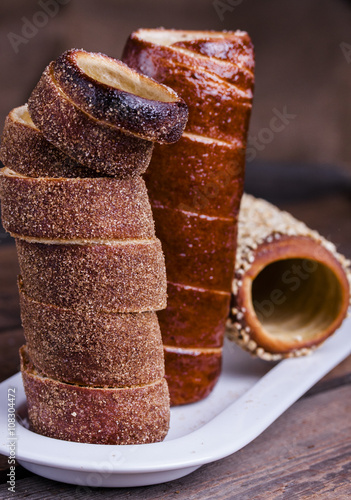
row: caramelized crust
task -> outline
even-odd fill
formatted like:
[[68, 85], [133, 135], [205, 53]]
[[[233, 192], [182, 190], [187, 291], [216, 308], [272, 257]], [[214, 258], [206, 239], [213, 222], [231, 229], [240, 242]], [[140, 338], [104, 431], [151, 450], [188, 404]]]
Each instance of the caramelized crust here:
[[114, 386], [118, 387], [147, 384], [160, 379], [164, 376], [163, 348], [160, 330], [155, 312], [121, 314], [117, 313], [106, 314], [93, 311], [78, 312], [33, 301], [24, 291], [19, 283], [22, 323], [26, 340], [26, 347], [31, 359], [38, 370], [47, 376], [68, 383], [92, 386]]
[[[135, 69], [173, 88], [189, 106], [189, 117], [185, 132], [178, 143], [166, 148], [156, 145], [150, 168], [145, 178], [156, 223], [156, 234], [160, 238], [165, 252], [168, 280], [172, 282], [167, 308], [159, 314], [164, 343], [169, 341], [177, 349], [192, 347], [197, 354], [180, 355], [180, 351], [166, 353], [166, 375], [171, 388], [172, 404], [182, 404], [202, 399], [211, 391], [220, 371], [220, 351], [215, 357], [199, 355], [196, 349], [222, 345], [236, 250], [236, 225], [240, 201], [243, 190], [246, 140], [253, 96], [254, 66], [253, 47], [247, 34], [240, 31], [230, 32], [167, 30], [162, 29], [140, 29], [130, 36], [123, 53], [123, 60]], [[197, 320], [201, 326], [193, 327]], [[204, 300], [200, 307], [199, 300]]]
[[65, 154], [50, 143], [33, 123], [28, 112], [27, 104], [12, 110], [6, 118], [1, 141], [0, 150], [0, 159], [7, 168], [15, 170], [19, 174], [31, 177], [63, 177], [67, 178], [78, 177], [96, 177], [98, 174], [91, 170], [84, 167], [76, 161]]
[[[229, 31], [223, 32], [221, 37], [216, 37], [216, 32], [207, 31], [207, 36], [195, 39], [191, 38], [191, 32], [188, 32], [190, 38], [175, 42], [174, 46], [183, 48], [208, 57], [230, 62], [241, 69], [246, 71], [253, 76], [254, 65], [253, 50], [253, 46], [250, 38], [246, 32], [238, 31]], [[236, 83], [235, 79], [232, 83]]]
[[170, 346], [174, 346], [190, 348], [201, 347], [205, 347], [209, 348], [222, 346], [226, 323], [226, 319], [228, 315], [230, 306], [230, 293], [219, 292], [191, 287], [172, 283], [168, 283], [167, 291], [168, 293], [168, 307], [157, 313], [162, 334], [163, 344]]
[[14, 172], [4, 168], [0, 173], [0, 191], [2, 214], [2, 221], [4, 228], [14, 236], [21, 236], [61, 240], [71, 240], [76, 238], [89, 239], [99, 238], [104, 239], [152, 238], [155, 234], [152, 213], [145, 184], [143, 180], [139, 177], [131, 179], [115, 179], [109, 178], [59, 179], [23, 177]]
[[185, 133], [176, 144], [165, 146], [155, 145], [152, 161], [144, 177], [148, 188], [149, 195], [154, 206], [164, 206], [216, 217], [237, 217], [243, 188], [245, 148], [241, 143], [228, 143], [212, 140], [201, 136]]
[[85, 166], [104, 175], [109, 175], [121, 178], [131, 177], [142, 174], [148, 167], [152, 153], [153, 143], [130, 134], [124, 132], [120, 129], [97, 120], [81, 110], [67, 97], [53, 77], [53, 64], [51, 63], [45, 70], [39, 82], [33, 91], [28, 101], [28, 106], [31, 117], [35, 124], [49, 141], [66, 154]]
[[16, 239], [19, 263], [25, 292], [36, 301], [81, 311], [87, 309], [104, 312], [141, 312], [163, 309], [166, 305], [166, 275], [163, 255], [159, 239], [112, 241], [108, 244], [80, 244], [74, 243], [61, 244], [37, 242]]
[[184, 101], [172, 90], [136, 72], [120, 61], [109, 57], [103, 54], [91, 53], [80, 50], [72, 49], [62, 54], [53, 64], [54, 77], [64, 92], [79, 108], [97, 119], [118, 127], [128, 133], [132, 133], [147, 140], [163, 143], [175, 142], [180, 138], [186, 123], [188, 115], [187, 107]]
[[169, 425], [169, 397], [166, 380], [163, 378], [151, 384], [120, 388], [112, 387], [108, 388], [90, 387], [64, 383], [40, 374], [33, 365], [24, 346], [20, 349], [22, 377], [27, 399], [30, 426], [33, 431], [52, 438], [70, 441], [99, 444], [117, 444], [121, 445], [150, 443], [162, 441], [167, 433]]
[[170, 282], [219, 291], [229, 292], [234, 270], [234, 250], [236, 238], [235, 219], [222, 219], [161, 207], [153, 207], [153, 211], [156, 228], [156, 233], [162, 242], [163, 251], [165, 255], [167, 270], [167, 277]]
[[254, 63], [253, 54], [253, 47], [250, 39], [246, 33], [237, 31], [233, 32], [228, 31], [219, 36], [219, 32], [211, 31], [202, 32], [194, 31], [166, 30], [160, 28], [156, 30], [140, 29], [130, 35], [123, 52], [123, 60], [128, 62], [130, 66], [156, 79], [158, 73], [162, 71], [163, 63], [168, 60], [172, 60], [181, 66], [188, 67], [196, 66], [200, 71], [212, 73], [226, 81], [247, 92], [247, 96], [252, 96], [253, 74]]
[[[251, 112], [251, 98], [244, 96], [234, 87], [209, 73], [205, 74], [202, 70], [198, 70], [196, 66], [185, 68], [170, 60], [163, 62], [161, 72], [155, 78], [162, 83], [175, 89], [178, 94], [182, 96], [189, 107], [189, 116], [185, 132], [206, 136], [211, 138], [229, 142], [236, 140], [245, 143]], [[218, 102], [222, 103], [218, 107]]]
[[193, 403], [201, 400], [207, 396], [213, 389], [221, 373], [222, 355], [222, 349], [187, 349], [174, 347], [164, 346], [166, 374], [170, 395], [171, 406]]
[[[165, 30], [161, 29], [151, 30], [142, 29], [132, 33], [128, 40], [123, 53], [123, 60], [133, 68], [172, 88], [185, 100], [189, 108], [189, 118], [185, 131], [231, 142], [234, 138], [245, 142], [251, 110], [254, 60], [251, 40], [245, 32], [232, 32]], [[222, 112], [225, 105], [225, 120]]]

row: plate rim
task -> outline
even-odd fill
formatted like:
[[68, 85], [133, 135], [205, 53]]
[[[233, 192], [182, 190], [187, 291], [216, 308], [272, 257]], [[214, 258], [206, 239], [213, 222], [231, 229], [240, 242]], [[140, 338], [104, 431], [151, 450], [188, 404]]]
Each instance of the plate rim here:
[[[203, 426], [186, 435], [158, 443], [134, 445], [106, 445], [70, 442], [51, 438], [37, 434], [25, 428], [17, 422], [17, 439], [19, 443], [35, 439], [37, 444], [26, 449], [22, 453], [20, 443], [16, 456], [18, 460], [52, 468], [82, 472], [97, 472], [117, 474], [136, 474], [161, 472], [201, 466], [231, 455], [248, 444], [259, 435], [301, 396], [321, 378], [351, 353], [351, 318], [348, 318], [333, 336], [310, 356], [283, 360], [274, 366], [246, 392]], [[11, 384], [18, 389], [19, 397], [16, 403], [18, 409], [25, 401], [25, 397], [20, 371], [0, 384], [0, 398]], [[227, 436], [234, 418], [242, 425], [246, 424], [241, 421], [244, 415], [247, 426], [253, 425], [241, 437], [237, 431], [235, 439], [215, 440]], [[280, 400], [275, 402], [275, 407], [257, 419], [265, 404], [265, 398], [279, 395], [290, 383], [290, 391], [285, 390]], [[7, 426], [1, 426], [0, 433], [0, 453], [6, 454]], [[0, 423], [7, 417], [7, 405], [0, 405]], [[51, 453], [41, 451], [41, 444], [51, 444]], [[273, 381], [278, 393], [273, 395]], [[93, 450], [83, 459], [87, 449]], [[154, 454], [161, 456], [160, 460], [155, 460]], [[139, 458], [150, 455], [146, 461]], [[286, 382], [284, 376], [294, 380]], [[96, 459], [91, 461], [91, 455], [96, 455]], [[296, 376], [301, 383], [296, 384]], [[55, 443], [55, 454], [52, 450]]]

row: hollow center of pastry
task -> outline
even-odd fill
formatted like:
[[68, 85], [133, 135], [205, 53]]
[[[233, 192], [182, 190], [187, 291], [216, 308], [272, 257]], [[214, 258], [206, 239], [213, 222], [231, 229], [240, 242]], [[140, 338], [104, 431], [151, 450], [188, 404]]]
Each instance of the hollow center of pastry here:
[[28, 126], [35, 128], [36, 128], [29, 114], [27, 105], [23, 105], [23, 106], [18, 107], [13, 110], [12, 113], [15, 120], [16, 121]]
[[91, 78], [101, 83], [108, 85], [112, 87], [147, 99], [165, 102], [172, 102], [177, 100], [176, 96], [160, 85], [144, 76], [139, 74], [120, 64], [108, 58], [83, 53], [78, 55], [76, 60], [79, 68], [87, 75]]
[[216, 38], [220, 39], [227, 38], [232, 35], [227, 33], [227, 34], [220, 32], [216, 33], [209, 31], [193, 31], [171, 30], [152, 30], [142, 29], [137, 31], [138, 37], [148, 42], [153, 43], [160, 45], [168, 46], [178, 42], [201, 40], [207, 38], [216, 39]]
[[342, 305], [342, 290], [341, 285], [333, 271], [325, 265], [314, 260], [296, 258], [276, 261], [266, 266], [255, 278], [252, 285], [252, 303], [256, 314], [262, 326], [267, 334], [286, 340], [292, 341], [311, 340], [328, 328], [339, 315]]

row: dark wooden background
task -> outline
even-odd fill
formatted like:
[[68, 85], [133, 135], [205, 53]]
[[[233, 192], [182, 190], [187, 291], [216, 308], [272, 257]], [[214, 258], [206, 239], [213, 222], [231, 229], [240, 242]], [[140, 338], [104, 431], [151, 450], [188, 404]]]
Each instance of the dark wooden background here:
[[[16, 54], [9, 40], [10, 33], [21, 36], [27, 23], [37, 19], [38, 13], [43, 10], [38, 0], [0, 0], [0, 131], [4, 118], [10, 109], [25, 102], [47, 63], [66, 49], [74, 47], [103, 52], [119, 58], [127, 36], [138, 27], [169, 27], [191, 29], [242, 29], [248, 31], [254, 42], [256, 54], [256, 79], [255, 98], [250, 133], [254, 137], [264, 128], [268, 127], [275, 109], [281, 111], [285, 108], [296, 117], [266, 145], [257, 152], [257, 159], [314, 163], [332, 163], [351, 169], [351, 122], [351, 0], [308, 0], [302, 1], [278, 0], [54, 0], [65, 3], [27, 42], [19, 44]], [[228, 10], [220, 17], [214, 5], [228, 5]], [[342, 52], [341, 43], [350, 45], [349, 58]], [[230, 8], [230, 1], [236, 6]], [[53, 0], [40, 0], [45, 3]]]

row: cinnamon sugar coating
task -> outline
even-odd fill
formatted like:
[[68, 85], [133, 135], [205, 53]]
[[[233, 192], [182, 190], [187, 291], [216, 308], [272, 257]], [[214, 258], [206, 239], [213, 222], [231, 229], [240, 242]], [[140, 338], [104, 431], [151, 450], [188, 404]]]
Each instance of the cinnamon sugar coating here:
[[6, 118], [1, 141], [0, 150], [0, 159], [5, 166], [16, 171], [19, 174], [31, 177], [63, 177], [67, 178], [78, 177], [96, 177], [98, 174], [82, 165], [62, 152], [49, 142], [34, 124], [29, 115], [27, 105], [12, 109]]
[[[188, 112], [185, 102], [172, 90], [136, 72], [120, 61], [99, 53], [89, 53], [82, 50], [72, 49], [62, 54], [53, 64], [54, 77], [66, 95], [82, 110], [97, 119], [118, 127], [127, 132], [147, 140], [168, 143], [176, 142], [181, 136], [187, 120]], [[110, 71], [110, 75], [115, 76], [120, 88], [102, 82], [90, 75], [80, 67], [79, 62], [82, 58], [88, 66], [106, 64]], [[139, 85], [150, 94], [147, 98], [137, 93]], [[125, 77], [131, 82], [124, 82], [129, 90], [123, 90], [123, 81]], [[105, 70], [102, 66], [101, 73]]]
[[63, 152], [88, 168], [105, 175], [109, 175], [121, 178], [131, 177], [142, 174], [147, 169], [152, 153], [153, 143], [130, 134], [126, 133], [120, 129], [97, 120], [81, 110], [66, 96], [53, 77], [53, 67], [51, 63], [44, 71], [40, 80], [28, 100], [28, 108], [33, 121], [47, 139]]
[[70, 441], [99, 444], [141, 444], [162, 441], [167, 433], [169, 425], [169, 398], [167, 384], [164, 378], [158, 380], [151, 384], [120, 388], [102, 388], [68, 384], [41, 375], [33, 365], [24, 346], [20, 349], [22, 378], [27, 398], [28, 412], [31, 429], [35, 432], [53, 438]]
[[65, 179], [34, 178], [18, 176], [15, 172], [4, 169], [0, 173], [0, 195], [2, 202], [2, 221], [4, 228], [15, 236], [24, 236], [40, 238], [71, 240], [77, 238], [125, 239], [130, 238], [153, 238], [155, 234], [152, 213], [145, 184], [142, 178], [124, 179], [103, 178]]
[[87, 309], [104, 312], [141, 312], [163, 309], [166, 305], [166, 274], [163, 254], [159, 240], [124, 240], [102, 244], [51, 244], [22, 240], [17, 238], [16, 242], [19, 262], [25, 292], [36, 301], [81, 311]]
[[[20, 349], [21, 368], [31, 430], [52, 438], [85, 443], [106, 444], [141, 444], [162, 441], [167, 433], [170, 419], [168, 386], [165, 377], [163, 345], [156, 312], [166, 306], [166, 275], [164, 258], [160, 242], [155, 236], [153, 217], [145, 184], [140, 175], [148, 168], [154, 141], [171, 142], [180, 138], [187, 118], [187, 107], [174, 91], [138, 74], [121, 63], [100, 54], [89, 54], [83, 51], [70, 51], [47, 67], [25, 106], [13, 110], [7, 118], [0, 154], [6, 166], [0, 173], [0, 193], [4, 227], [15, 237], [21, 273], [19, 284], [22, 321], [27, 344]], [[94, 96], [85, 96], [92, 84], [89, 74], [72, 72], [72, 66], [65, 67], [66, 54], [92, 57], [97, 64]], [[110, 77], [103, 63], [114, 61], [123, 76], [135, 75], [128, 93], [122, 89], [111, 87], [106, 91], [105, 79]], [[160, 96], [160, 100], [149, 98], [150, 89]]]
[[163, 348], [160, 330], [155, 312], [121, 314], [117, 313], [106, 314], [93, 311], [78, 312], [34, 301], [22, 289], [20, 284], [21, 319], [27, 344], [26, 348], [31, 359], [38, 370], [47, 376], [65, 382], [90, 386], [111, 386], [120, 387], [147, 384], [164, 377], [164, 363]]
[[165, 346], [164, 346], [166, 377], [170, 395], [171, 406], [193, 403], [201, 400], [208, 396], [213, 389], [221, 373], [222, 359], [222, 349], [188, 349]]

